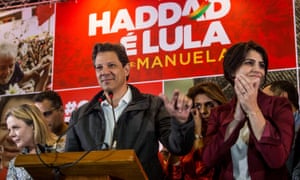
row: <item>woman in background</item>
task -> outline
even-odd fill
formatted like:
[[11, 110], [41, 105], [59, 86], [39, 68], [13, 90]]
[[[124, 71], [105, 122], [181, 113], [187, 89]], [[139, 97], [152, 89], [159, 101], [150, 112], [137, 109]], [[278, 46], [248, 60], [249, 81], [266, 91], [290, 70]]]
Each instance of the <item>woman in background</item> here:
[[192, 87], [188, 90], [187, 96], [193, 100], [193, 112], [195, 127], [194, 134], [195, 132], [195, 138], [194, 145], [191, 151], [187, 155], [183, 156], [176, 156], [169, 153], [167, 151], [165, 148], [161, 151], [159, 155], [164, 169], [167, 175], [167, 179], [178, 180], [184, 179], [185, 180], [208, 180], [213, 179], [214, 169], [208, 169], [202, 161], [202, 152], [205, 145], [204, 143], [207, 126], [210, 114], [212, 109], [227, 102], [227, 99], [218, 85], [212, 82], [202, 82]]
[[[17, 146], [22, 152], [24, 154], [34, 154], [46, 151], [45, 147], [55, 146], [55, 135], [50, 132], [42, 114], [36, 106], [32, 104], [23, 104], [9, 110], [6, 115], [5, 118], [7, 124], [8, 132], [9, 130], [9, 135]], [[26, 179], [32, 179], [25, 169], [21, 167], [15, 167], [14, 164], [15, 158], [10, 161], [7, 175], [7, 179], [21, 180]]]
[[294, 121], [291, 106], [286, 98], [268, 96], [263, 93], [260, 88], [264, 81], [267, 73], [268, 65], [268, 59], [267, 54], [264, 48], [252, 41], [238, 43], [229, 48], [224, 57], [223, 66], [225, 78], [233, 85], [235, 93], [235, 97], [228, 103], [215, 109], [211, 114], [208, 124], [207, 136], [209, 140], [203, 151], [203, 160], [206, 165], [210, 167], [220, 166], [220, 175], [218, 179], [234, 179], [251, 180], [278, 179], [283, 180], [288, 178], [287, 170], [285, 164], [289, 154], [293, 140], [294, 134]]
[[17, 156], [20, 152], [20, 151], [16, 146], [15, 144], [8, 135], [8, 131], [6, 123], [5, 116], [6, 112], [13, 107], [19, 106], [19, 105], [27, 103], [33, 103], [32, 99], [33, 95], [31, 94], [25, 94], [27, 95], [7, 96], [2, 96], [0, 100], [0, 118], [1, 116], [0, 125], [0, 146], [4, 146], [4, 152], [0, 153], [0, 156], [2, 156], [2, 168], [0, 171], [0, 179], [6, 179], [6, 178], [8, 167], [10, 160]]

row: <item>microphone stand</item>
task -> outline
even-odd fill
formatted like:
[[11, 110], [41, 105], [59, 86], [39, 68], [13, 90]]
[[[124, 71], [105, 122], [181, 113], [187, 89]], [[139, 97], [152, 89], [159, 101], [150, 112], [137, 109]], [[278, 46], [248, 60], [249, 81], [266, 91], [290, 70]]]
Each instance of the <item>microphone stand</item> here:
[[[49, 152], [49, 150], [47, 146], [45, 146], [38, 144], [35, 147], [36, 151], [36, 155], [37, 155], [41, 163], [46, 167], [50, 169], [52, 169], [52, 173], [54, 174], [54, 180], [57, 180], [64, 179], [64, 175], [65, 176], [60, 170], [65, 168], [74, 166], [76, 164], [80, 161], [86, 156], [93, 150], [97, 147], [101, 145], [101, 146], [105, 145], [107, 148], [107, 150], [109, 146], [107, 143], [103, 142], [97, 144], [96, 145], [85, 152], [75, 161], [72, 163], [68, 163], [58, 166], [56, 166], [52, 164], [48, 164], [41, 158], [40, 154], [42, 153]], [[57, 149], [57, 145], [60, 141], [63, 136], [71, 129], [80, 121], [80, 119], [68, 127], [64, 133], [57, 138], [54, 149], [51, 149], [52, 151], [54, 150], [55, 153], [58, 153], [56, 147]], [[103, 94], [101, 94], [98, 100], [100, 104], [105, 100], [106, 100], [106, 96]], [[113, 96], [112, 92], [109, 92], [109, 97], [111, 98], [111, 102]], [[115, 115], [113, 112], [114, 122], [116, 125]], [[112, 106], [113, 108], [113, 103]], [[114, 113], [114, 108], [113, 111]]]
[[[67, 134], [69, 130], [73, 129], [81, 119], [78, 120], [74, 123], [70, 125], [69, 126], [65, 131], [65, 132], [58, 137], [55, 144], [56, 144], [54, 151], [57, 152], [57, 145], [61, 140], [63, 136]], [[101, 105], [101, 101], [102, 103], [105, 99], [106, 101], [106, 97], [103, 93], [101, 94], [100, 95], [98, 99], [98, 101]]]
[[111, 102], [112, 110], [113, 118], [114, 122], [113, 135], [111, 145], [111, 149], [116, 149], [116, 141], [117, 141], [115, 136], [116, 136], [117, 123], [116, 120], [114, 108], [113, 99], [113, 92], [109, 91], [111, 92], [108, 92], [109, 97]]

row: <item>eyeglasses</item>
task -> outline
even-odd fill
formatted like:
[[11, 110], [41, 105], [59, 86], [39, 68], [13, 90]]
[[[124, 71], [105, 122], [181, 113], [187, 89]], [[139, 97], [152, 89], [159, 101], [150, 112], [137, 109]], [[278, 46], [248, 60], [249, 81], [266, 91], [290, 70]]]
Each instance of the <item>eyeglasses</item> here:
[[58, 109], [59, 108], [54, 108], [54, 109], [47, 111], [43, 112], [43, 115], [46, 117], [50, 116], [53, 112], [54, 111]]

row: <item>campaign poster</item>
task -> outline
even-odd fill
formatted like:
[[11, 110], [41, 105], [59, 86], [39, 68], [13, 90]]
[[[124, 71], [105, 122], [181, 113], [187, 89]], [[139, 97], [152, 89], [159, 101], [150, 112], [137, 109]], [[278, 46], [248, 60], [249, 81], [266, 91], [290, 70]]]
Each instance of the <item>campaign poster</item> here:
[[54, 79], [53, 85], [54, 89], [64, 89], [94, 86], [98, 84], [94, 72], [91, 55], [93, 46], [97, 43], [109, 42], [116, 43], [121, 43], [126, 47], [128, 55], [131, 61], [131, 69], [129, 82], [133, 83], [138, 82], [159, 81], [217, 75], [221, 75], [223, 71], [222, 66], [223, 57], [229, 47], [238, 42], [251, 40], [255, 41], [264, 47], [269, 54], [269, 70], [292, 68], [296, 67], [295, 27], [292, 0], [264, 1], [220, 0], [190, 0], [134, 1], [125, 0], [121, 1], [111, 0], [79, 0], [75, 2], [57, 3], [56, 16]]
[[9, 53], [13, 60], [10, 62], [1, 61], [0, 82], [0, 96], [26, 94], [52, 89], [53, 80], [52, 79], [53, 54], [54, 26], [54, 11], [55, 5], [43, 5], [27, 7], [23, 7], [16, 9], [2, 10], [0, 13], [0, 44], [1, 48], [0, 55], [8, 54]]

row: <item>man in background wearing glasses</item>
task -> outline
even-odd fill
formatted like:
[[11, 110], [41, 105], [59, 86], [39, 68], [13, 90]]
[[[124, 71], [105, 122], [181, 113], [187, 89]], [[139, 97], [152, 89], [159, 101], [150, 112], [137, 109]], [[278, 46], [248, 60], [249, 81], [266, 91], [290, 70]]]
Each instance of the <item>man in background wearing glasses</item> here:
[[57, 92], [50, 90], [46, 91], [44, 91], [39, 93], [35, 95], [33, 99], [35, 104], [40, 110], [43, 114], [46, 120], [50, 130], [54, 133], [60, 138], [58, 139], [64, 142], [60, 142], [59, 144], [63, 144], [63, 147], [59, 147], [59, 149], [64, 149], [65, 139], [66, 134], [64, 134], [68, 127], [64, 120], [64, 109], [62, 100], [60, 96]]

